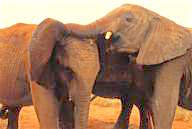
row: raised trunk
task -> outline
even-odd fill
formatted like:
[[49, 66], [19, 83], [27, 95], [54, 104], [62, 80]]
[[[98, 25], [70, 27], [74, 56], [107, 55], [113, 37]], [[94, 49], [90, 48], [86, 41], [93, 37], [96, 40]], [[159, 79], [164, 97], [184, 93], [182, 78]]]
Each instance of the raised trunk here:
[[112, 18], [108, 17], [104, 17], [100, 19], [95, 21], [95, 22], [92, 23], [87, 25], [73, 24], [74, 23], [65, 24], [66, 27], [69, 33], [70, 34], [74, 35], [78, 37], [85, 38], [95, 38], [97, 35], [102, 33], [105, 32], [107, 27], [109, 27], [109, 25], [111, 22]]

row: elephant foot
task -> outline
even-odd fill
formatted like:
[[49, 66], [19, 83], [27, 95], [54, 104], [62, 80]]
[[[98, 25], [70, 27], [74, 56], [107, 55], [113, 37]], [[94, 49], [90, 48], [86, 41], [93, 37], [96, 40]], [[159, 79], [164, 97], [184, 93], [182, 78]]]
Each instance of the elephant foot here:
[[125, 126], [116, 125], [112, 128], [115, 129], [140, 129], [138, 127], [134, 125], [130, 125], [125, 127]]
[[20, 106], [16, 107], [9, 107], [8, 110], [8, 125], [7, 129], [18, 129], [18, 123], [19, 113], [22, 107], [18, 107]]
[[121, 123], [116, 123], [113, 128], [114, 129], [128, 129], [128, 124], [123, 123], [125, 124], [122, 123], [120, 124]]

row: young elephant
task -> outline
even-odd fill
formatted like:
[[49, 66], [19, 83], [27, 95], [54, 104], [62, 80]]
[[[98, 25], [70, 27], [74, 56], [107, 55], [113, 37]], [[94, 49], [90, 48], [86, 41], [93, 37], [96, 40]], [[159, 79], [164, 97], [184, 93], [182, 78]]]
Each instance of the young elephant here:
[[[113, 72], [111, 72], [110, 76], [110, 80], [97, 80], [94, 86], [93, 90], [93, 94], [101, 97], [110, 98], [117, 98], [121, 100], [121, 112], [117, 121], [114, 127], [114, 129], [127, 129], [129, 126], [129, 120], [131, 112], [134, 103], [136, 105], [140, 112], [140, 129], [151, 129], [151, 126], [148, 108], [149, 100], [152, 94], [152, 89], [151, 85], [147, 85], [151, 82], [150, 78], [146, 78], [148, 73], [149, 73], [149, 69], [143, 68], [134, 64], [129, 64], [124, 68], [122, 68], [122, 66], [118, 68], [114, 68]], [[111, 74], [114, 72], [116, 74]]]
[[[105, 51], [104, 58], [105, 63], [104, 74], [102, 78], [98, 77], [94, 86], [93, 91], [92, 91], [94, 95], [107, 98], [117, 98], [121, 99], [121, 103], [122, 107], [121, 112], [117, 121], [114, 127], [114, 129], [127, 129], [129, 125], [129, 121], [131, 110], [134, 104], [137, 106], [140, 112], [140, 129], [147, 129], [145, 128], [151, 129], [152, 127], [151, 126], [149, 113], [148, 109], [149, 99], [150, 99], [152, 95], [153, 89], [152, 85], [153, 75], [152, 71], [153, 67], [149, 66], [144, 66], [135, 64], [135, 57], [128, 55], [125, 53], [119, 53], [112, 51]], [[101, 43], [105, 45], [104, 49], [107, 50], [108, 47], [110, 43], [110, 41], [104, 40], [104, 37], [100, 36], [98, 36], [99, 39], [99, 43]]]

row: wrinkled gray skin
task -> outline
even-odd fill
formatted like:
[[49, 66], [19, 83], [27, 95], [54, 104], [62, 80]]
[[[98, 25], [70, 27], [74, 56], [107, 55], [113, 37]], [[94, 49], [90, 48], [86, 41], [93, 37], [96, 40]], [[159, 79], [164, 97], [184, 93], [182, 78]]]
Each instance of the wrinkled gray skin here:
[[[154, 126], [155, 129], [171, 129], [179, 96], [180, 85], [180, 81], [184, 73], [186, 75], [186, 79], [184, 83], [184, 87], [189, 88], [190, 86], [188, 85], [191, 79], [191, 55], [192, 39], [192, 35], [189, 30], [177, 24], [172, 21], [153, 12], [142, 7], [134, 5], [124, 5], [110, 12], [109, 14], [93, 23], [86, 26], [82, 28], [78, 25], [80, 31], [74, 31], [73, 33], [82, 37], [95, 37], [99, 33], [101, 33], [109, 31], [113, 31], [112, 39], [112, 43], [110, 47], [110, 51], [115, 51], [118, 53], [128, 53], [126, 54], [138, 53], [136, 59], [136, 63], [142, 65], [147, 65], [145, 66], [153, 65], [153, 70], [150, 71], [153, 73], [153, 92], [148, 105], [151, 112]], [[74, 26], [74, 24], [70, 24], [67, 26]]]
[[[25, 51], [29, 44], [30, 38], [31, 40], [32, 31], [35, 29], [36, 25], [19, 23], [10, 27], [2, 29], [0, 29], [0, 58], [1, 62], [0, 69], [0, 85], [1, 83], [0, 90], [0, 101], [3, 105], [7, 105], [2, 109], [1, 115], [5, 116], [4, 113], [7, 115], [8, 119], [8, 124], [7, 128], [10, 129], [17, 129], [18, 127], [18, 117], [21, 107], [24, 106], [31, 105], [32, 103], [29, 84], [27, 79], [26, 77], [24, 61], [25, 63]], [[8, 108], [9, 112], [6, 112]]]

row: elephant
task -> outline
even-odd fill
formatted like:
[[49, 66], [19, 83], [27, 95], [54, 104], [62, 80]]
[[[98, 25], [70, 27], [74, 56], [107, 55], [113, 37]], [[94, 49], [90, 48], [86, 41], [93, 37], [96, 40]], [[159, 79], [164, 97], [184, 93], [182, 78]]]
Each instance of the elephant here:
[[[122, 53], [119, 55], [116, 53], [112, 53], [108, 59], [109, 60], [115, 64], [110, 64], [111, 68], [114, 73], [116, 74], [113, 74], [113, 72], [107, 75], [113, 76], [111, 78], [117, 81], [114, 81], [116, 82], [112, 84], [108, 82], [99, 82], [94, 85], [93, 92], [95, 96], [92, 98], [96, 98], [97, 96], [109, 98], [120, 98], [121, 100], [122, 107], [121, 112], [117, 121], [114, 127], [114, 128], [127, 129], [129, 126], [129, 120], [131, 111], [133, 104], [136, 104], [140, 112], [140, 128], [143, 129], [150, 129], [152, 128], [151, 117], [152, 114], [148, 111], [146, 106], [145, 105], [151, 96], [150, 95], [152, 91], [151, 87], [153, 83], [150, 84], [150, 78], [148, 81], [147, 85], [149, 85], [147, 88], [146, 86], [146, 82], [142, 81], [145, 80], [144, 76], [148, 76], [146, 73], [147, 69], [150, 70], [149, 67], [143, 66], [135, 64], [135, 58], [129, 55], [129, 61], [128, 65], [125, 65], [125, 69], [120, 69], [123, 66], [120, 62], [122, 62], [121, 60], [125, 59], [121, 56], [124, 54], [126, 58], [126, 54]], [[184, 74], [183, 76], [180, 85], [179, 100], [178, 105], [188, 110], [192, 110], [192, 88], [190, 83], [190, 87], [184, 87]], [[118, 81], [122, 80], [126, 76], [128, 77], [124, 79], [130, 82], [138, 82], [136, 83], [128, 83], [127, 81], [127, 84], [123, 85], [119, 82], [118, 84]], [[119, 69], [113, 70], [113, 69], [117, 68], [115, 65], [117, 61], [120, 65]], [[142, 91], [140, 86], [139, 88], [137, 83], [145, 84], [141, 86], [143, 87], [141, 88], [145, 89], [147, 89]], [[191, 33], [192, 29], [188, 28]], [[148, 93], [148, 96], [143, 95]], [[131, 80], [128, 78], [132, 77], [132, 79]], [[110, 44], [108, 43], [103, 43], [106, 44]], [[143, 96], [143, 99], [139, 99], [142, 98]], [[114, 62], [115, 59], [116, 62]], [[112, 67], [114, 66], [115, 68]], [[135, 98], [138, 97], [137, 99]]]
[[8, 124], [7, 128], [10, 129], [17, 129], [18, 127], [18, 116], [22, 106], [27, 106], [32, 104], [32, 100], [31, 97], [29, 84], [26, 78], [25, 77], [26, 73], [24, 72], [25, 70], [23, 63], [24, 61], [25, 55], [23, 55], [25, 52], [26, 48], [29, 44], [30, 39], [32, 35], [32, 31], [36, 29], [36, 25], [32, 24], [29, 24], [19, 23], [12, 26], [2, 29], [0, 29], [0, 63], [1, 61], [0, 70], [0, 85], [1, 83], [0, 90], [0, 101], [3, 105], [7, 105], [2, 108], [3, 113], [2, 111], [1, 118], [4, 117], [2, 116], [8, 117]]
[[[60, 110], [64, 109], [60, 108], [61, 103], [64, 104], [64, 108], [69, 103], [69, 107], [74, 107], [74, 109], [68, 108], [74, 112], [74, 117], [72, 117], [72, 121], [74, 118], [74, 127], [69, 124], [65, 123], [62, 128], [68, 128], [83, 129], [87, 128], [88, 114], [89, 108], [89, 104], [91, 92], [97, 75], [100, 69], [99, 57], [97, 45], [93, 43], [95, 39], [88, 39], [90, 38], [83, 39], [81, 38], [77, 39], [69, 37], [78, 37], [73, 35], [70, 30], [66, 30], [65, 25], [58, 21], [48, 18], [41, 22], [33, 33], [30, 45], [29, 46], [29, 52], [28, 69], [31, 69], [31, 79], [30, 83], [33, 103], [40, 123], [40, 128], [45, 129], [55, 129], [60, 128], [61, 125], [58, 119], [60, 114]], [[61, 122], [65, 122], [67, 117], [63, 115], [63, 119]], [[38, 64], [34, 63], [38, 61]]]
[[[76, 24], [66, 24], [66, 30], [72, 30], [69, 32], [74, 34], [73, 35], [83, 38], [94, 38], [100, 33], [104, 33], [111, 32], [111, 42], [107, 51], [112, 51], [118, 53], [127, 53], [127, 55], [131, 54], [135, 55], [137, 64], [145, 66], [152, 66], [151, 74], [148, 76], [152, 77], [153, 89], [152, 95], [147, 105], [149, 110], [152, 115], [153, 124], [155, 129], [171, 129], [173, 120], [175, 114], [176, 106], [178, 102], [180, 88], [180, 84], [183, 74], [186, 76], [184, 82], [184, 87], [190, 87], [191, 73], [191, 55], [192, 35], [188, 29], [179, 25], [172, 21], [158, 14], [143, 7], [137, 5], [125, 4], [115, 9], [105, 16], [95, 22], [83, 26]], [[73, 31], [72, 29], [74, 28], [79, 28]]]
[[[149, 75], [151, 74], [150, 69], [150, 67], [143, 67], [139, 65], [135, 64], [135, 58], [131, 56], [129, 56], [125, 53], [107, 52], [105, 56], [105, 71], [103, 77], [97, 78], [92, 92], [94, 95], [106, 98], [117, 98], [121, 100], [121, 112], [113, 129], [127, 129], [129, 126], [129, 120], [131, 112], [134, 103], [136, 105], [140, 112], [140, 129], [142, 129], [151, 128], [150, 119], [150, 118], [146, 109], [146, 104], [151, 96], [152, 92], [151, 79], [152, 79]], [[100, 35], [102, 36], [98, 36], [99, 42], [107, 45], [110, 44], [107, 40], [104, 40], [104, 36]]]

